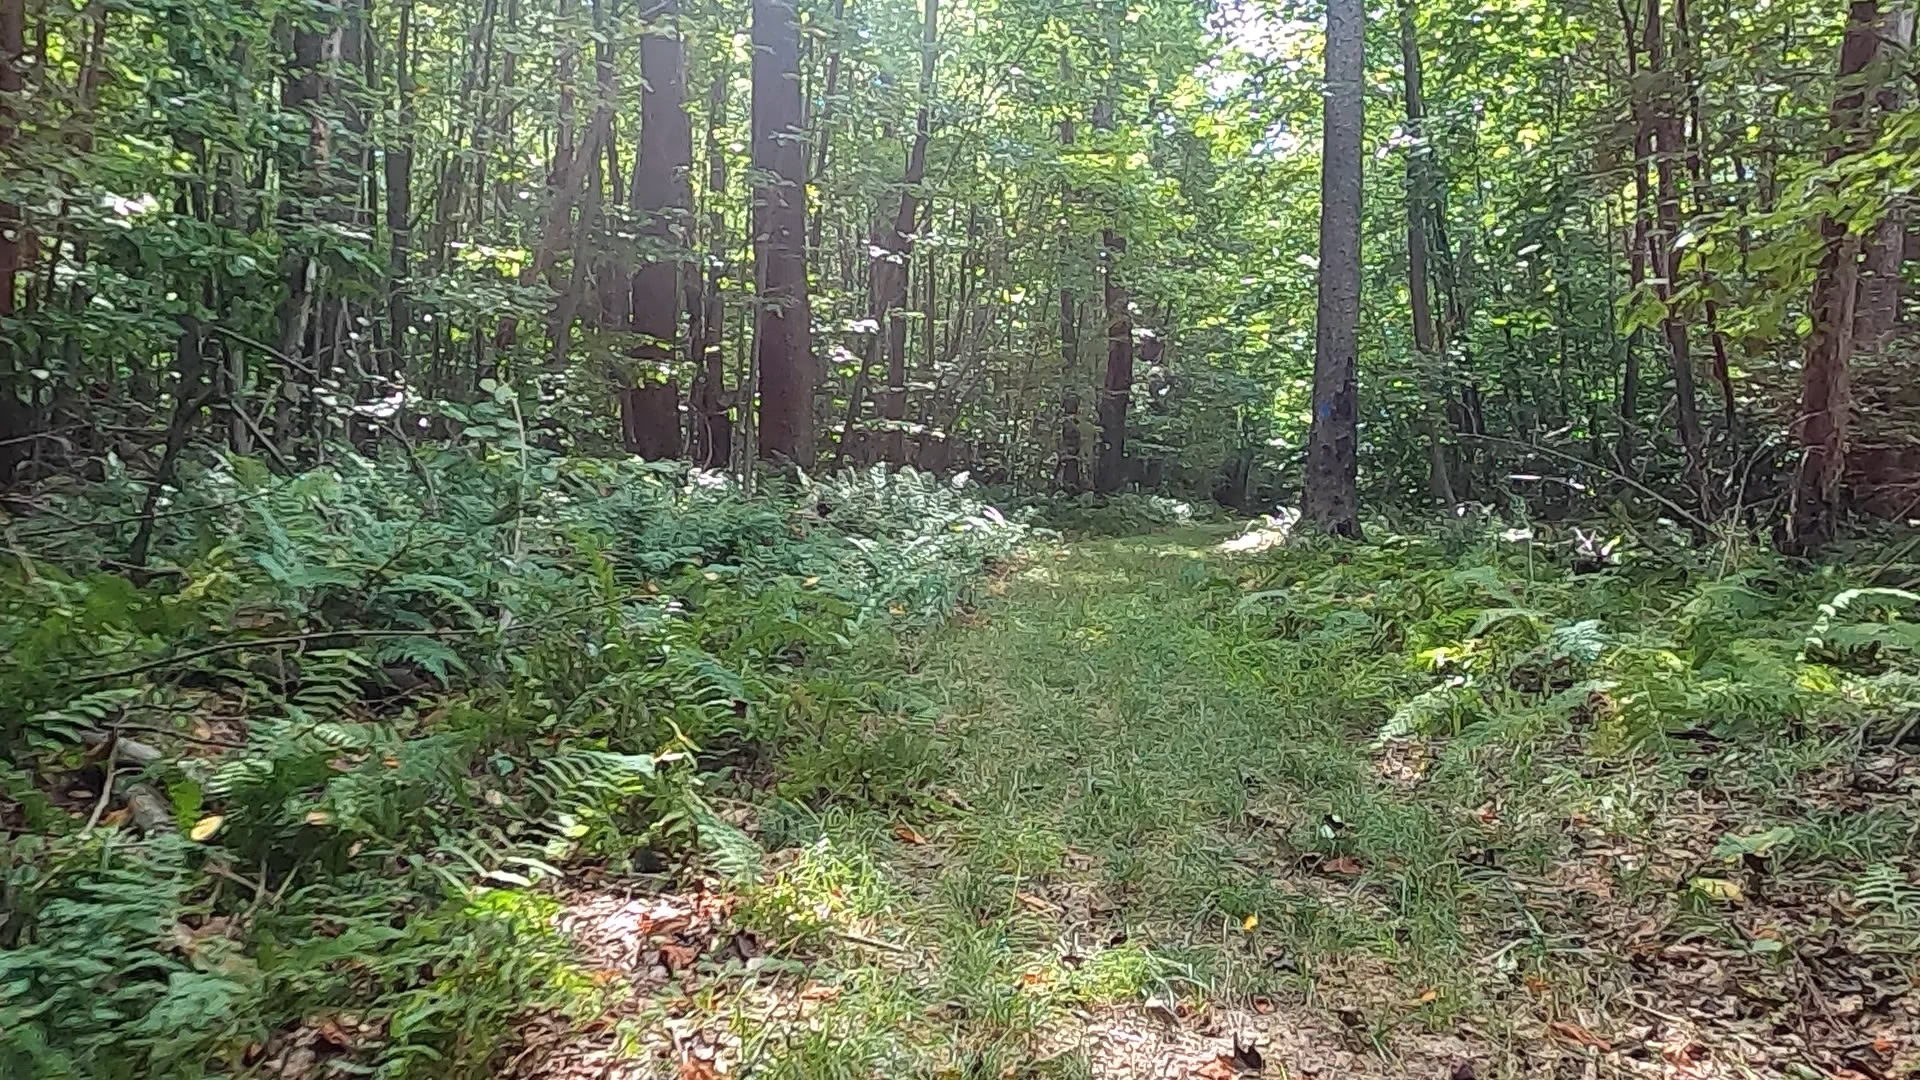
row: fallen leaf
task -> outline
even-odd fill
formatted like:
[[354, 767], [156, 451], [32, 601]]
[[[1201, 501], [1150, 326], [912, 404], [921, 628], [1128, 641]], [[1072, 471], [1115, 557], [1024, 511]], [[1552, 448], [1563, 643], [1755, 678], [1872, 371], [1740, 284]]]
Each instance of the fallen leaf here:
[[125, 823], [131, 817], [131, 811], [127, 808], [123, 807], [106, 813], [101, 819], [101, 825], [108, 827], [117, 827]]
[[1023, 906], [1035, 912], [1052, 912], [1058, 910], [1057, 905], [1039, 897], [1024, 893], [1016, 893], [1016, 900]]
[[1251, 1039], [1243, 1045], [1237, 1033], [1233, 1040], [1233, 1052], [1231, 1060], [1243, 1072], [1257, 1073], [1264, 1070], [1264, 1059]]
[[210, 815], [199, 820], [192, 826], [189, 835], [194, 842], [205, 842], [214, 836], [221, 829], [225, 818], [221, 815]]
[[1430, 988], [1425, 990], [1414, 999], [1413, 1004], [1417, 1006], [1432, 1003], [1439, 997], [1439, 993], [1437, 989]]
[[1348, 856], [1341, 856], [1323, 864], [1322, 869], [1327, 873], [1345, 876], [1358, 876], [1363, 872], [1363, 868], [1358, 861]]
[[319, 1038], [334, 1047], [342, 1050], [351, 1049], [353, 1044], [352, 1039], [339, 1022], [333, 1018], [328, 1018], [317, 1025], [316, 1032]]
[[896, 824], [893, 829], [893, 834], [903, 842], [913, 845], [925, 845], [928, 841], [927, 837], [906, 824]]
[[1699, 1059], [1706, 1056], [1708, 1051], [1697, 1043], [1686, 1042], [1678, 1045], [1670, 1046], [1661, 1051], [1662, 1058], [1670, 1065], [1685, 1072]]
[[1233, 1080], [1238, 1077], [1240, 1071], [1230, 1055], [1222, 1054], [1192, 1070], [1190, 1075], [1197, 1080]]
[[1884, 1057], [1891, 1056], [1897, 1048], [1898, 1044], [1892, 1039], [1882, 1033], [1874, 1037], [1871, 1042], [1872, 1049], [1878, 1054]]
[[1604, 1052], [1610, 1052], [1611, 1046], [1607, 1040], [1576, 1024], [1564, 1021], [1552, 1021], [1547, 1025], [1550, 1032], [1570, 1042], [1591, 1047]]
[[314, 810], [308, 812], [304, 817], [305, 824], [323, 826], [331, 822], [331, 814], [324, 810]]
[[1527, 989], [1536, 994], [1545, 994], [1551, 990], [1551, 983], [1547, 980], [1535, 975], [1528, 975], [1523, 977], [1523, 982]]
[[660, 950], [663, 965], [671, 972], [678, 973], [690, 969], [702, 950], [700, 946], [692, 945], [662, 944]]
[[1257, 914], [1249, 914], [1242, 919], [1242, 927], [1244, 931], [1252, 931], [1258, 927], [1260, 922], [1259, 918]]
[[1694, 877], [1689, 880], [1688, 885], [1690, 891], [1706, 899], [1734, 903], [1739, 903], [1745, 900], [1744, 890], [1737, 883], [1727, 879], [1710, 877]]
[[1044, 985], [1050, 981], [1051, 977], [1049, 973], [1043, 969], [1036, 969], [1022, 973], [1019, 979], [1019, 985], [1025, 989], [1033, 989]]
[[683, 1060], [680, 1072], [680, 1080], [720, 1080], [720, 1075], [710, 1062], [689, 1056]]

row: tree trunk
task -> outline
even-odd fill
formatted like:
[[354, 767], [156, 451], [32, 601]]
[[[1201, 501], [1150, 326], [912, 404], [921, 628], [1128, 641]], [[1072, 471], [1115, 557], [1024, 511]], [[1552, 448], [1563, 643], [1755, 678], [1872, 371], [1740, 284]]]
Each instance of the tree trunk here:
[[[1813, 327], [1806, 346], [1799, 410], [1790, 428], [1801, 448], [1786, 539], [1788, 546], [1806, 551], [1829, 541], [1844, 507], [1843, 484], [1852, 417], [1851, 364], [1861, 320], [1863, 238], [1844, 223], [1825, 216], [1820, 225], [1826, 245], [1810, 304]], [[1844, 138], [1827, 153], [1829, 164], [1871, 146], [1865, 75], [1879, 57], [1885, 23], [1876, 0], [1852, 0], [1839, 60], [1839, 87], [1831, 111], [1831, 127]]]
[[[22, 71], [25, 52], [24, 36], [25, 0], [0, 0], [0, 160], [14, 160], [12, 147], [18, 136], [18, 120], [14, 109], [23, 88]], [[22, 358], [16, 355], [16, 345], [8, 334], [0, 343], [0, 441], [0, 489], [10, 484], [18, 464], [26, 456], [31, 443], [11, 441], [25, 433], [32, 419], [17, 397]], [[24, 218], [19, 205], [0, 200], [0, 320], [13, 319], [17, 310], [17, 294], [21, 265]]]
[[758, 292], [755, 340], [760, 402], [756, 436], [759, 456], [811, 468], [814, 459], [813, 398], [818, 376], [810, 338], [808, 285], [805, 258], [805, 144], [800, 101], [797, 15], [793, 0], [754, 0], [752, 8], [752, 158], [759, 186], [754, 199], [754, 233]]
[[624, 429], [628, 450], [650, 459], [675, 458], [682, 452], [677, 365], [683, 291], [680, 282], [691, 215], [692, 135], [686, 108], [685, 41], [680, 31], [678, 0], [664, 0], [648, 17], [665, 23], [643, 37], [640, 49], [644, 88], [641, 103], [641, 127], [630, 192], [631, 206], [650, 248], [665, 249], [660, 253], [649, 251], [632, 277], [628, 328], [638, 338], [630, 353], [637, 370], [625, 396]]
[[[1080, 400], [1076, 383], [1078, 375], [1078, 300], [1072, 288], [1069, 267], [1073, 252], [1073, 239], [1069, 216], [1074, 193], [1070, 187], [1062, 191], [1059, 236], [1058, 342], [1062, 361], [1058, 445], [1055, 485], [1068, 495], [1081, 493], [1085, 486], [1082, 453]], [[1076, 139], [1075, 122], [1070, 111], [1059, 122], [1059, 138], [1062, 148], [1070, 147]], [[1068, 52], [1062, 48], [1059, 61], [1060, 83], [1064, 90], [1071, 78], [1072, 70]]]
[[924, 0], [920, 101], [916, 116], [915, 131], [905, 171], [900, 204], [889, 235], [879, 245], [872, 264], [876, 313], [881, 322], [886, 351], [887, 385], [881, 401], [881, 415], [887, 422], [882, 441], [884, 460], [897, 465], [905, 462], [903, 425], [906, 413], [906, 369], [908, 276], [921, 204], [919, 190], [925, 179], [937, 50], [938, 0]]
[[821, 206], [810, 222], [807, 246], [809, 258], [818, 258], [821, 249], [823, 224], [827, 216], [823, 184], [828, 170], [832, 128], [832, 108], [838, 89], [842, 63], [845, 0], [833, 0], [828, 30], [834, 43], [828, 57], [825, 83], [820, 108], [811, 120], [817, 136], [816, 156], [810, 179], [812, 186], [821, 191]]
[[[1875, 227], [1864, 240], [1860, 291], [1855, 317], [1854, 346], [1857, 355], [1874, 358], [1886, 348], [1899, 319], [1901, 288], [1901, 268], [1905, 258], [1906, 236], [1909, 219], [1906, 200], [1896, 195]], [[1882, 49], [1890, 48], [1895, 56], [1905, 57], [1914, 44], [1915, 14], [1908, 0], [1904, 0], [1881, 14], [1878, 38]], [[1875, 85], [1872, 108], [1879, 117], [1890, 116], [1908, 105], [1911, 85], [1894, 73]]]
[[1660, 0], [1646, 0], [1642, 26], [1649, 76], [1661, 90], [1643, 97], [1643, 107], [1648, 110], [1653, 146], [1657, 192], [1655, 227], [1649, 232], [1649, 260], [1654, 276], [1655, 293], [1663, 304], [1662, 328], [1675, 392], [1677, 429], [1685, 456], [1690, 484], [1704, 503], [1706, 494], [1702, 435], [1687, 324], [1674, 300], [1678, 281], [1678, 256], [1674, 245], [1679, 226], [1680, 205], [1676, 164], [1687, 152], [1669, 81], [1659, 81], [1667, 70]]
[[1357, 506], [1357, 406], [1356, 375], [1361, 278], [1359, 261], [1361, 233], [1364, 43], [1364, 12], [1360, 0], [1329, 0], [1327, 36], [1318, 282], [1312, 410], [1303, 499], [1303, 519], [1330, 533], [1356, 539], [1360, 534]]
[[727, 252], [725, 203], [728, 185], [728, 170], [721, 134], [726, 122], [727, 93], [730, 75], [727, 64], [720, 63], [708, 91], [708, 122], [705, 147], [708, 170], [705, 198], [708, 202], [707, 236], [708, 258], [698, 316], [695, 398], [701, 420], [697, 461], [709, 469], [726, 469], [731, 463], [732, 425], [726, 398], [723, 348], [725, 307], [722, 289]]
[[[293, 56], [286, 73], [281, 102], [284, 111], [305, 118], [309, 134], [303, 151], [284, 153], [281, 168], [283, 194], [279, 217], [281, 227], [294, 235], [310, 230], [306, 223], [322, 216], [320, 204], [326, 198], [332, 150], [331, 120], [323, 103], [330, 92], [329, 70], [339, 57], [341, 27], [301, 22], [292, 33]], [[286, 290], [278, 309], [276, 350], [283, 363], [281, 377], [290, 388], [305, 383], [296, 362], [307, 354], [306, 344], [314, 315], [318, 262], [303, 242], [289, 243], [281, 268]], [[296, 419], [287, 405], [291, 397], [281, 396], [274, 435], [284, 451], [295, 436]]]
[[[1095, 488], [1102, 493], [1118, 492], [1128, 481], [1126, 439], [1133, 370], [1133, 329], [1130, 311], [1131, 299], [1123, 283], [1122, 266], [1127, 246], [1127, 238], [1110, 224], [1102, 229], [1100, 276], [1106, 323], [1106, 367], [1096, 408], [1099, 431], [1099, 445], [1095, 465]], [[1116, 121], [1117, 75], [1113, 75], [1092, 120], [1095, 129], [1111, 133]], [[1109, 32], [1109, 70], [1117, 72], [1121, 58], [1121, 24], [1115, 23]]]
[[[1628, 296], [1636, 300], [1646, 281], [1649, 244], [1652, 188], [1649, 172], [1653, 149], [1652, 123], [1643, 98], [1639, 65], [1640, 37], [1626, 0], [1617, 0], [1621, 22], [1634, 129], [1633, 156], [1633, 221], [1628, 233]], [[1640, 393], [1640, 327], [1636, 324], [1626, 337], [1623, 376], [1617, 412], [1620, 426], [1614, 448], [1615, 465], [1627, 476], [1634, 476], [1637, 453], [1638, 404]]]
[[384, 156], [386, 212], [389, 235], [388, 281], [388, 315], [390, 342], [388, 365], [389, 372], [402, 372], [411, 318], [407, 297], [411, 240], [411, 172], [414, 148], [415, 88], [411, 50], [413, 0], [405, 0], [400, 7], [394, 58], [397, 109], [394, 141]]
[[[1432, 283], [1428, 260], [1428, 219], [1432, 212], [1429, 180], [1433, 146], [1427, 141], [1424, 128], [1425, 112], [1414, 0], [1403, 0], [1399, 14], [1406, 118], [1409, 143], [1405, 177], [1409, 297], [1415, 348], [1425, 367], [1424, 375], [1445, 387], [1441, 371], [1444, 359], [1432, 311]], [[1441, 417], [1436, 417], [1431, 402], [1423, 403], [1422, 431], [1429, 448], [1429, 491], [1442, 507], [1452, 507], [1456, 503], [1447, 448], [1441, 437]]]

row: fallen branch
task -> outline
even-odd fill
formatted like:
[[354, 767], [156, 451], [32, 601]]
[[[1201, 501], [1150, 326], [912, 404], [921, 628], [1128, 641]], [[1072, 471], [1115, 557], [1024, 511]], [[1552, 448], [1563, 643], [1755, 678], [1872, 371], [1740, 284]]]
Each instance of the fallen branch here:
[[1711, 533], [1711, 527], [1699, 516], [1632, 477], [1581, 457], [1546, 446], [1493, 436], [1461, 432], [1456, 437], [1487, 443], [1507, 446], [1548, 455], [1584, 467], [1594, 469], [1639, 491], [1660, 503], [1704, 533]]

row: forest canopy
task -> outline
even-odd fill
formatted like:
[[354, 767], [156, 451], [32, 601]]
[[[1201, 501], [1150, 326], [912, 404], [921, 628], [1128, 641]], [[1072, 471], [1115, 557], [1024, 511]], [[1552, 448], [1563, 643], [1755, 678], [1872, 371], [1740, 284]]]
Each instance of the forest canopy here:
[[[1309, 424], [1320, 251], [1324, 10], [1270, 3], [759, 3], [538, 0], [143, 4], [10, 0], [2, 23], [0, 266], [7, 476], [32, 483], [106, 451], [172, 483], [169, 442], [210, 440], [291, 469], [326, 458], [331, 443], [447, 438], [501, 387], [542, 445], [725, 465], [760, 455], [807, 467], [906, 461], [1032, 492], [1168, 488], [1251, 508], [1296, 499]], [[1913, 451], [1895, 411], [1907, 193], [1914, 170], [1905, 12], [1886, 6], [1405, 2], [1365, 13], [1361, 122], [1357, 448], [1359, 481], [1371, 504], [1646, 501], [1644, 481], [1700, 519], [1785, 509], [1804, 445], [1824, 446], [1803, 502], [1903, 513]], [[1852, 370], [1843, 405], [1829, 384], [1800, 384], [1838, 359]], [[1845, 261], [1846, 297], [1815, 291]], [[1835, 341], [1841, 306], [1863, 323]]]

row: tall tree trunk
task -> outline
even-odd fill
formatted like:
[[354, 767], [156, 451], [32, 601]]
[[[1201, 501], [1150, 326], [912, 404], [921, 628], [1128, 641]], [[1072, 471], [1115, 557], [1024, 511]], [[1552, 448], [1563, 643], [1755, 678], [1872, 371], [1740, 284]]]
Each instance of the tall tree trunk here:
[[1361, 278], [1359, 262], [1361, 233], [1364, 43], [1364, 11], [1360, 0], [1328, 0], [1318, 283], [1312, 409], [1303, 498], [1303, 519], [1334, 535], [1357, 538], [1360, 534], [1357, 506], [1357, 403], [1356, 376]]
[[[1062, 191], [1058, 247], [1058, 341], [1061, 358], [1060, 409], [1055, 486], [1067, 494], [1079, 494], [1084, 488], [1080, 404], [1078, 389], [1078, 301], [1071, 284], [1070, 265], [1073, 253], [1073, 239], [1070, 217], [1074, 191], [1069, 186]], [[1059, 139], [1062, 148], [1071, 147], [1077, 137], [1072, 113], [1068, 112], [1059, 122]], [[1071, 80], [1072, 70], [1069, 54], [1063, 46], [1059, 59], [1060, 84], [1064, 89]]]
[[[1860, 322], [1862, 235], [1851, 230], [1846, 222], [1825, 217], [1820, 224], [1826, 246], [1811, 298], [1812, 331], [1806, 346], [1799, 409], [1791, 427], [1801, 449], [1788, 525], [1787, 545], [1805, 551], [1829, 540], [1844, 508], [1843, 486], [1853, 409], [1850, 366]], [[1831, 111], [1831, 127], [1843, 137], [1827, 154], [1829, 164], [1868, 147], [1872, 142], [1867, 105], [1867, 74], [1879, 57], [1885, 24], [1877, 0], [1852, 0], [1839, 60], [1839, 86]]]
[[1649, 259], [1654, 275], [1655, 292], [1663, 304], [1662, 328], [1675, 392], [1677, 426], [1691, 486], [1704, 504], [1706, 497], [1702, 435], [1687, 322], [1675, 302], [1679, 267], [1675, 241], [1679, 228], [1680, 202], [1677, 165], [1688, 153], [1669, 77], [1660, 0], [1646, 0], [1642, 27], [1649, 82], [1659, 89], [1641, 99], [1650, 114], [1657, 196], [1655, 227], [1649, 232]]
[[[308, 136], [303, 151], [284, 153], [281, 166], [282, 196], [279, 218], [282, 227], [294, 235], [312, 231], [305, 224], [322, 216], [320, 204], [326, 198], [332, 151], [331, 120], [323, 104], [331, 89], [329, 70], [339, 57], [341, 27], [337, 25], [318, 25], [304, 21], [296, 25], [292, 37], [293, 54], [282, 89], [282, 109], [307, 120]], [[276, 351], [283, 364], [281, 377], [290, 388], [305, 383], [298, 361], [307, 354], [306, 344], [315, 314], [318, 261], [303, 242], [289, 242], [281, 267], [286, 291], [278, 307]], [[284, 451], [296, 435], [294, 414], [286, 405], [293, 397], [283, 394], [279, 400], [275, 436]]]
[[[1885, 349], [1899, 319], [1902, 265], [1906, 255], [1906, 237], [1909, 221], [1907, 199], [1895, 195], [1872, 231], [1865, 237], [1859, 298], [1855, 317], [1854, 346], [1857, 356], [1873, 358]], [[1881, 14], [1878, 36], [1883, 56], [1893, 58], [1907, 57], [1914, 44], [1915, 14], [1910, 0], [1891, 0]], [[1878, 117], [1890, 116], [1908, 105], [1911, 95], [1911, 84], [1897, 72], [1889, 72], [1887, 77], [1876, 81], [1871, 104]]]
[[[1109, 223], [1102, 231], [1101, 272], [1102, 296], [1106, 319], [1106, 367], [1096, 411], [1100, 431], [1095, 480], [1096, 490], [1109, 493], [1121, 490], [1129, 479], [1126, 438], [1133, 372], [1133, 329], [1130, 308], [1131, 299], [1123, 282], [1123, 265], [1128, 239]], [[1094, 127], [1104, 132], [1112, 132], [1116, 120], [1118, 67], [1121, 60], [1121, 23], [1116, 21], [1110, 31], [1109, 52], [1110, 75], [1107, 90], [1094, 115]]]
[[[587, 38], [573, 24], [577, 22], [578, 0], [558, 0], [555, 12], [563, 42], [555, 59], [554, 81], [559, 87], [555, 116], [554, 149], [547, 176], [547, 203], [531, 258], [519, 276], [521, 286], [532, 286], [542, 282], [559, 263], [560, 255], [569, 248], [576, 206], [580, 200], [588, 172], [598, 162], [605, 130], [601, 121], [610, 119], [610, 110], [595, 109], [583, 138], [577, 128], [576, 77], [579, 41]], [[495, 336], [495, 348], [505, 353], [517, 342], [518, 319], [510, 314], [500, 320]], [[556, 360], [564, 359], [567, 343], [556, 334], [552, 346]], [[571, 289], [556, 294], [557, 303], [567, 304]], [[507, 106], [503, 103], [499, 133], [504, 135]], [[476, 205], [482, 184], [476, 178]], [[562, 321], [556, 311], [555, 325]]]
[[[1628, 296], [1637, 299], [1646, 282], [1652, 199], [1650, 164], [1653, 152], [1652, 124], [1641, 83], [1639, 58], [1641, 37], [1634, 17], [1625, 0], [1616, 0], [1621, 21], [1634, 130], [1633, 155], [1633, 221], [1628, 231]], [[1619, 429], [1614, 448], [1615, 464], [1623, 474], [1634, 476], [1637, 453], [1638, 404], [1640, 393], [1640, 353], [1641, 331], [1637, 323], [1625, 338], [1623, 375], [1618, 406]]]
[[[1432, 312], [1432, 281], [1428, 261], [1428, 220], [1432, 213], [1429, 180], [1434, 149], [1426, 137], [1422, 75], [1416, 23], [1415, 0], [1402, 0], [1399, 16], [1405, 103], [1409, 144], [1405, 176], [1409, 297], [1415, 348], [1425, 367], [1424, 375], [1444, 387], [1441, 369], [1445, 361]], [[1442, 507], [1452, 507], [1457, 502], [1451, 484], [1451, 465], [1440, 432], [1443, 417], [1430, 402], [1423, 405], [1421, 423], [1429, 455], [1429, 484], [1432, 495]]]
[[719, 63], [708, 91], [708, 122], [705, 147], [708, 172], [706, 188], [708, 256], [698, 316], [695, 398], [701, 422], [697, 461], [709, 469], [725, 469], [731, 464], [732, 426], [726, 398], [723, 348], [725, 307], [722, 289], [727, 255], [725, 202], [728, 188], [728, 169], [721, 135], [725, 122], [730, 71], [725, 63]]
[[915, 233], [920, 211], [919, 190], [925, 179], [937, 50], [938, 0], [925, 0], [923, 23], [920, 105], [916, 115], [915, 130], [904, 175], [900, 205], [882, 252], [876, 254], [872, 267], [877, 313], [883, 324], [887, 361], [887, 387], [881, 402], [881, 416], [888, 421], [882, 442], [884, 460], [897, 465], [905, 462], [903, 422], [906, 414], [906, 370], [908, 270], [912, 263]]
[[674, 370], [678, 360], [682, 290], [679, 277], [686, 262], [686, 242], [691, 223], [692, 128], [686, 111], [685, 42], [680, 30], [678, 0], [664, 0], [648, 18], [665, 24], [642, 38], [640, 63], [645, 84], [641, 104], [641, 128], [630, 193], [631, 208], [642, 223], [642, 236], [661, 253], [648, 252], [632, 277], [628, 327], [638, 337], [631, 354], [637, 370], [625, 398], [624, 431], [628, 450], [650, 459], [674, 458], [682, 452], [678, 381]]
[[754, 199], [754, 233], [758, 291], [755, 339], [759, 395], [758, 452], [761, 457], [809, 468], [814, 462], [813, 397], [818, 377], [811, 344], [808, 285], [805, 258], [805, 145], [800, 98], [797, 15], [793, 0], [754, 0], [752, 7], [752, 158], [759, 186]]
[[[18, 120], [15, 109], [23, 88], [22, 70], [25, 56], [24, 28], [25, 18], [24, 0], [0, 0], [0, 160], [12, 160], [18, 133]], [[19, 461], [26, 456], [30, 443], [11, 441], [25, 433], [31, 418], [18, 398], [24, 366], [12, 334], [0, 334], [0, 441], [0, 489], [10, 484]], [[0, 200], [0, 320], [10, 320], [16, 315], [24, 224], [21, 208], [16, 204]]]
[[828, 57], [825, 84], [821, 99], [822, 105], [811, 120], [817, 136], [816, 156], [810, 179], [812, 186], [821, 191], [821, 206], [809, 223], [807, 250], [810, 258], [818, 258], [821, 249], [823, 224], [827, 216], [823, 184], [828, 171], [832, 129], [832, 110], [838, 89], [842, 64], [843, 21], [846, 0], [833, 0], [828, 30], [834, 41]]
[[415, 96], [411, 39], [413, 0], [403, 0], [399, 12], [394, 61], [396, 84], [396, 129], [393, 142], [384, 156], [386, 213], [389, 235], [388, 280], [388, 315], [390, 342], [389, 371], [403, 371], [411, 318], [408, 301], [412, 206], [411, 175], [414, 148]]

